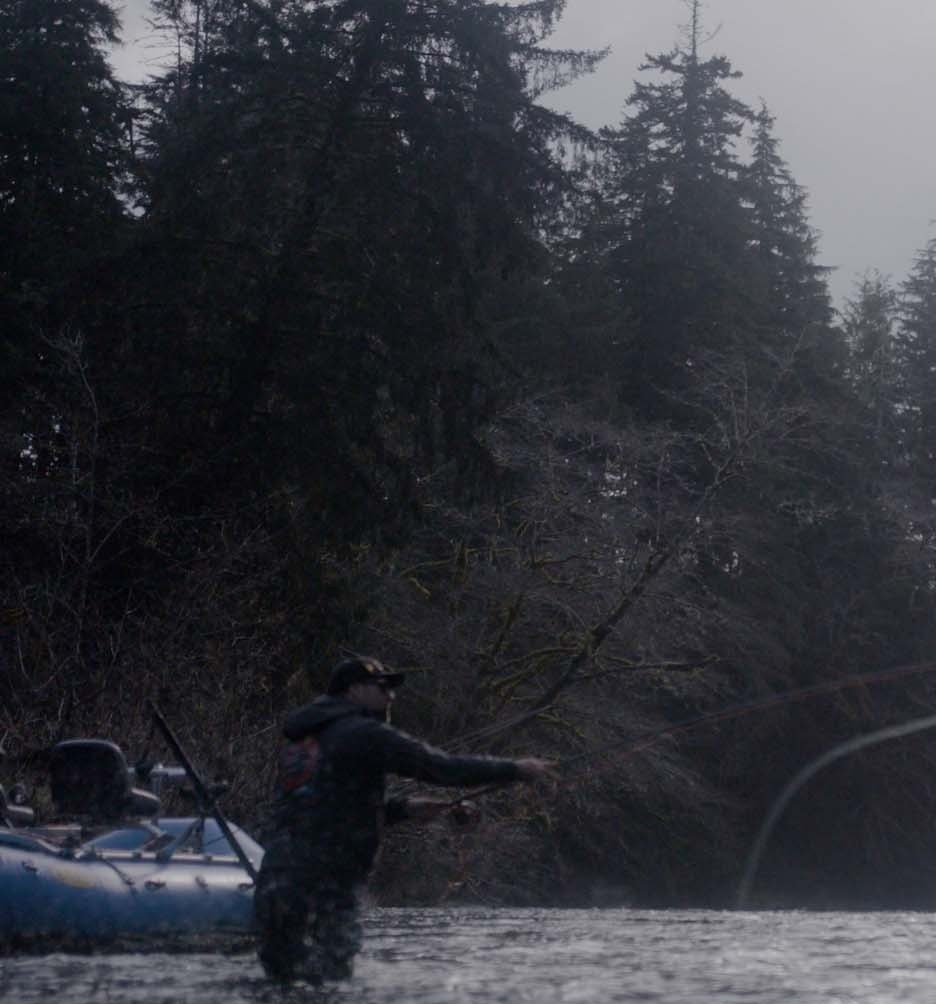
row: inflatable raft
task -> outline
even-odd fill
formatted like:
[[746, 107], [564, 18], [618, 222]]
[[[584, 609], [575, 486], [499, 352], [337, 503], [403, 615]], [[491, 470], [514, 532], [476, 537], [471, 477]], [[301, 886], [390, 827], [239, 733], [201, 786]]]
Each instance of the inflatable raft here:
[[0, 787], [0, 944], [17, 944], [40, 938], [93, 943], [129, 938], [249, 933], [252, 925], [253, 880], [264, 850], [243, 831], [223, 818], [211, 818], [203, 805], [194, 817], [161, 816], [159, 791], [163, 784], [184, 779], [184, 769], [153, 764], [143, 772], [150, 790], [131, 785], [140, 768], [130, 769], [119, 747], [105, 740], [70, 740], [53, 748], [51, 760], [51, 786], [56, 822], [37, 826], [31, 809], [5, 798]]

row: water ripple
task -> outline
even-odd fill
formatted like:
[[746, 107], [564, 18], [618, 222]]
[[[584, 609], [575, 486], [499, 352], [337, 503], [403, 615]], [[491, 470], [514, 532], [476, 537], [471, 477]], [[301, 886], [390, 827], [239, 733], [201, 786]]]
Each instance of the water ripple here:
[[662, 1004], [699, 1004], [710, 1001], [752, 1004], [932, 1004], [936, 999], [936, 963], [929, 961], [936, 932], [936, 916], [928, 914], [590, 910], [376, 910], [367, 919], [367, 941], [352, 982], [318, 990], [298, 984], [285, 992], [265, 982], [253, 954], [119, 954], [83, 956], [61, 954], [10, 956], [0, 959], [0, 1000], [28, 1004], [56, 997], [58, 1004], [289, 1004], [300, 1001], [315, 1004], [579, 1004], [616, 1002]]

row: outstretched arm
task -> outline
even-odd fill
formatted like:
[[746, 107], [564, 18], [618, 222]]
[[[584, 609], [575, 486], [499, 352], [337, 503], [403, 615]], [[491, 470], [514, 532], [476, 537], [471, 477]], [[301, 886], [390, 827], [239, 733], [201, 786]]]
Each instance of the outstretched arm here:
[[378, 730], [377, 738], [382, 763], [386, 771], [432, 784], [455, 786], [472, 786], [503, 782], [539, 780], [550, 776], [553, 766], [549, 761], [536, 758], [512, 759], [477, 756], [453, 756], [421, 742], [391, 726], [381, 725]]

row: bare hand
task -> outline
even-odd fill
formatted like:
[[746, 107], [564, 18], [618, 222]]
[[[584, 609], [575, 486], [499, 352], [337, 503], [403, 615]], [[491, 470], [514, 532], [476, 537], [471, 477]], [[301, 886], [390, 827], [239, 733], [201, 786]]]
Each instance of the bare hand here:
[[538, 758], [524, 758], [514, 761], [519, 773], [520, 781], [531, 782], [556, 779], [558, 775], [558, 765], [556, 761]]

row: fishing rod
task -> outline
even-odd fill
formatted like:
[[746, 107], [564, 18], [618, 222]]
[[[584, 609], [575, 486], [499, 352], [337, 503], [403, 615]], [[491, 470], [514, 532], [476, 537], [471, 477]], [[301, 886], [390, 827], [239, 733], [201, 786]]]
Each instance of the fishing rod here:
[[215, 797], [200, 777], [171, 728], [154, 702], [150, 699], [148, 702], [153, 718], [173, 752], [185, 770], [191, 782], [202, 809], [210, 814], [218, 824], [219, 828], [252, 881], [256, 883], [258, 875], [256, 869], [237, 839], [230, 826], [218, 807]]
[[[556, 766], [564, 771], [572, 764], [584, 764], [623, 749], [622, 757], [634, 756], [666, 737], [690, 731], [703, 725], [725, 721], [751, 713], [832, 693], [854, 686], [864, 686], [927, 673], [936, 672], [936, 662], [917, 664], [906, 664], [886, 670], [875, 671], [799, 688], [758, 700], [737, 704], [721, 710], [697, 716], [651, 732], [636, 740], [630, 736], [597, 748], [589, 749], [558, 760]], [[506, 786], [502, 783], [485, 786], [451, 802], [454, 808], [468, 797], [472, 799], [501, 790]], [[564, 776], [563, 781], [584, 772], [580, 769]]]

